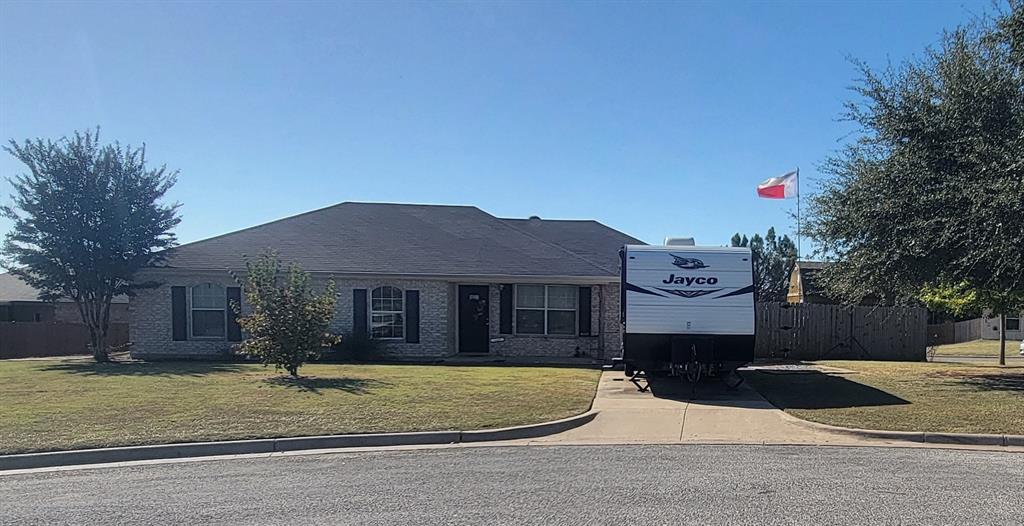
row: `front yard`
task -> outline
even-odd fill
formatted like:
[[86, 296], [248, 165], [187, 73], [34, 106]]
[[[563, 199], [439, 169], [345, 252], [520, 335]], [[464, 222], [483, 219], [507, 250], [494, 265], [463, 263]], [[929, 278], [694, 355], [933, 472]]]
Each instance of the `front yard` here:
[[751, 372], [746, 375], [754, 387], [773, 404], [798, 417], [817, 422], [846, 427], [906, 431], [1014, 434], [1024, 435], [1024, 367], [993, 367], [946, 363], [845, 361], [823, 361], [816, 364], [851, 371], [828, 374], [817, 372], [786, 373], [774, 372]]
[[[942, 357], [987, 357], [998, 358], [1000, 351], [998, 340], [976, 340], [962, 343], [939, 345], [935, 347], [935, 356]], [[1020, 340], [1006, 340], [1006, 356], [1011, 358], [1019, 356], [1020, 346]]]
[[0, 361], [0, 454], [38, 451], [179, 442], [330, 434], [495, 428], [553, 420], [585, 412], [590, 407], [600, 372], [588, 369], [485, 366], [353, 365], [312, 364], [300, 369], [309, 378], [296, 382], [287, 380], [270, 368], [249, 364], [217, 363], [122, 363], [104, 364], [67, 360]]

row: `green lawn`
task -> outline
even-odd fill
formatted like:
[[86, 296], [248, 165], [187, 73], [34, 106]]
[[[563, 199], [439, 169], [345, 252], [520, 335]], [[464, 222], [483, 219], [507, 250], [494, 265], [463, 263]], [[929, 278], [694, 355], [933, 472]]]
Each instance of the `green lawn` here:
[[[999, 340], [974, 340], [976, 341], [954, 344], [949, 344], [936, 346], [936, 356], [955, 356], [960, 357], [964, 356], [993, 357], [997, 358], [999, 355]], [[1011, 357], [1018, 356], [1020, 343], [1019, 340], [1007, 340], [1006, 345], [1006, 356]]]
[[817, 422], [846, 427], [908, 431], [1024, 434], [1024, 367], [993, 367], [946, 363], [847, 361], [823, 361], [818, 364], [852, 370], [853, 374], [789, 373], [753, 372], [746, 375], [753, 386], [775, 405], [798, 417]]
[[308, 378], [299, 382], [287, 381], [271, 368], [251, 364], [183, 363], [124, 363], [102, 364], [65, 360], [0, 361], [0, 453], [6, 453], [194, 441], [330, 434], [495, 428], [558, 419], [585, 412], [591, 405], [600, 371], [587, 369], [526, 367], [382, 365], [306, 365], [299, 371]]

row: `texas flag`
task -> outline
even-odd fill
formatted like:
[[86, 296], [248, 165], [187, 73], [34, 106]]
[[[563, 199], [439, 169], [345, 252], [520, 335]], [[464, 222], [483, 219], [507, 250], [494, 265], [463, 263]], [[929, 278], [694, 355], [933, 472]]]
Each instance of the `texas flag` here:
[[784, 199], [793, 198], [798, 196], [798, 171], [792, 171], [781, 176], [771, 178], [759, 184], [757, 188], [757, 193], [759, 197], [773, 199]]

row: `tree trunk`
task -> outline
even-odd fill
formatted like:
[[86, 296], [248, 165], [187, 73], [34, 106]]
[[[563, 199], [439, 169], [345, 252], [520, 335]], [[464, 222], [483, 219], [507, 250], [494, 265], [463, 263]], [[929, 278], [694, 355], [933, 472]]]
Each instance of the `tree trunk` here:
[[100, 362], [108, 362], [109, 358], [106, 346], [106, 340], [105, 336], [101, 330], [92, 324], [89, 324], [90, 344], [95, 361]]
[[1006, 365], [1006, 314], [1000, 314], [1000, 330], [999, 328], [1000, 336], [1000, 348], [999, 365], [1004, 366]]

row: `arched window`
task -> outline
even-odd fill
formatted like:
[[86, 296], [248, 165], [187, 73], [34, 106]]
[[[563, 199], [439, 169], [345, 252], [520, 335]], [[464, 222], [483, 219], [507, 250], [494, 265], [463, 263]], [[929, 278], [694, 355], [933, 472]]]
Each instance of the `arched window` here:
[[404, 337], [404, 303], [402, 290], [392, 286], [381, 286], [372, 290], [371, 297], [371, 321], [370, 333], [372, 339], [396, 339]]
[[208, 283], [191, 287], [191, 324], [192, 336], [196, 338], [224, 338], [226, 327], [226, 299], [225, 288], [219, 285]]

